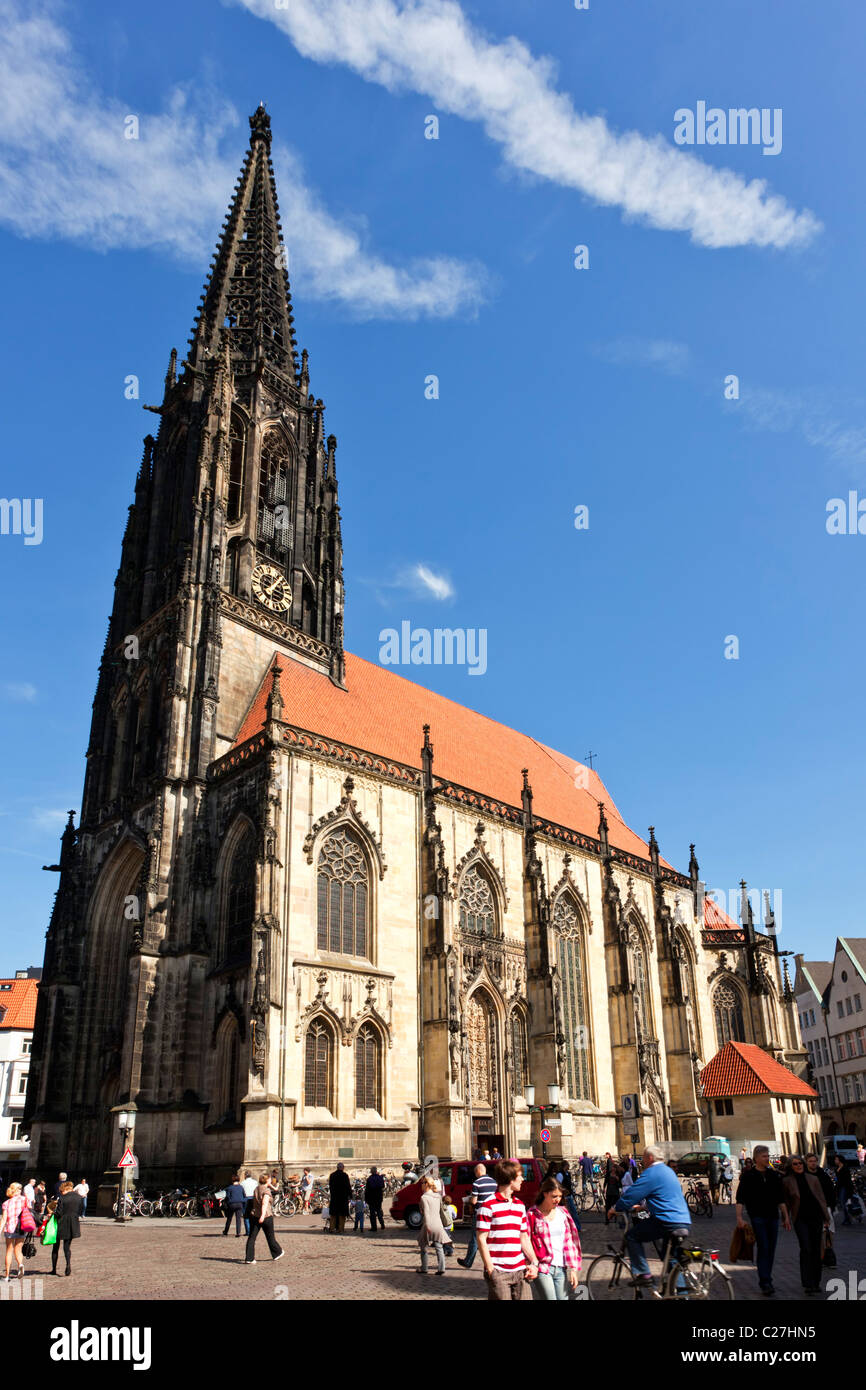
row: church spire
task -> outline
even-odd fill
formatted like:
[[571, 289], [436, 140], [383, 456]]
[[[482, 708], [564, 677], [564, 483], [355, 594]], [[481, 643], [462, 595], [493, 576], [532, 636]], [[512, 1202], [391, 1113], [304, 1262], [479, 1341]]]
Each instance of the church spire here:
[[237, 374], [253, 373], [266, 364], [296, 385], [300, 377], [288, 269], [288, 254], [282, 239], [273, 167], [270, 159], [271, 127], [265, 106], [261, 103], [250, 119], [250, 143], [211, 265], [190, 343], [192, 364], [201, 370], [208, 355], [218, 352], [221, 328], [230, 329], [232, 356]]

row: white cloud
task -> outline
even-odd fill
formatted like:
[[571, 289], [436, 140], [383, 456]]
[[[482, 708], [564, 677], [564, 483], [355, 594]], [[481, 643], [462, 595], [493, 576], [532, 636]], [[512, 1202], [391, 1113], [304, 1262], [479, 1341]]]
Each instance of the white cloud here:
[[[0, 0], [0, 223], [24, 237], [65, 238], [104, 252], [115, 248], [157, 248], [199, 265], [208, 262], [241, 162], [243, 140], [241, 118], [228, 102], [212, 92], [192, 98], [181, 88], [173, 90], [161, 114], [137, 112], [115, 100], [101, 97], [74, 54], [69, 35], [48, 14], [28, 12], [16, 0]], [[447, 257], [430, 257], [397, 267], [366, 249], [358, 233], [331, 217], [305, 182], [299, 159], [283, 147], [275, 146], [274, 161], [280, 177], [281, 213], [297, 288], [307, 295], [339, 301], [361, 317], [444, 317], [474, 309], [485, 296], [484, 270]], [[124, 138], [124, 118], [138, 115], [140, 139]]]
[[34, 807], [31, 812], [30, 821], [42, 830], [50, 830], [60, 827], [64, 827], [67, 822], [68, 816], [68, 811]]
[[33, 702], [38, 694], [37, 689], [33, 684], [26, 682], [3, 682], [0, 686], [0, 692], [4, 698], [17, 702]]
[[374, 589], [378, 602], [386, 607], [392, 607], [398, 595], [408, 593], [420, 600], [446, 601], [456, 597], [456, 589], [448, 575], [425, 562], [414, 562], [401, 567], [391, 578], [361, 581]]
[[598, 345], [594, 350], [596, 356], [615, 365], [629, 365], [654, 367], [674, 375], [681, 375], [687, 369], [690, 359], [690, 352], [687, 344], [663, 339], [622, 338]]
[[811, 211], [796, 212], [761, 179], [747, 180], [727, 169], [715, 169], [657, 136], [649, 138], [636, 132], [616, 133], [602, 117], [577, 112], [569, 96], [556, 89], [554, 64], [549, 58], [538, 58], [515, 36], [493, 42], [469, 22], [457, 0], [264, 0], [236, 0], [254, 15], [277, 24], [303, 56], [322, 63], [342, 63], [366, 79], [394, 91], [409, 90], [427, 95], [439, 110], [479, 122], [513, 168], [582, 192], [602, 204], [620, 207], [625, 215], [659, 229], [688, 231], [694, 242], [709, 247], [748, 245], [782, 247], [808, 243], [821, 227]]
[[425, 564], [419, 563], [412, 567], [407, 576], [408, 583], [415, 586], [421, 593], [442, 600], [449, 599], [455, 596], [455, 591], [449, 579], [444, 574], [438, 574]]
[[[848, 425], [839, 418], [841, 404], [831, 397], [815, 389], [791, 391], [748, 386], [740, 383], [740, 401], [731, 405], [731, 409], [741, 408], [745, 417], [744, 423], [752, 428], [777, 433], [797, 432], [811, 446], [823, 449], [836, 463], [860, 470], [866, 462], [866, 428]], [[862, 416], [862, 401], [858, 410]]]

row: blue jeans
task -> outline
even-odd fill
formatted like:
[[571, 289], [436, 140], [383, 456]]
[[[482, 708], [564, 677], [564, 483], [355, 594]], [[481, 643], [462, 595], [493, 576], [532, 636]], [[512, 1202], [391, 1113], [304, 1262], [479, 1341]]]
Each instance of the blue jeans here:
[[464, 1263], [467, 1268], [471, 1266], [474, 1261], [478, 1248], [477, 1244], [476, 1219], [473, 1218], [469, 1240], [464, 1258]]
[[566, 1271], [564, 1267], [551, 1266], [550, 1270], [546, 1274], [539, 1273], [535, 1280], [531, 1281], [532, 1298], [537, 1301], [567, 1301], [569, 1296]]
[[572, 1193], [565, 1196], [565, 1204], [579, 1232], [581, 1229], [580, 1216], [575, 1199]]
[[668, 1223], [652, 1216], [648, 1218], [635, 1221], [629, 1229], [626, 1238], [633, 1276], [650, 1274], [649, 1265], [643, 1247], [645, 1242], [656, 1241], [667, 1242], [670, 1232], [676, 1229], [684, 1229], [688, 1224], [684, 1222]]
[[778, 1237], [779, 1217], [758, 1217], [748, 1214], [748, 1219], [755, 1233], [756, 1241], [756, 1262], [759, 1282], [761, 1286], [772, 1284], [772, 1270]]
[[[437, 1273], [445, 1273], [444, 1247], [441, 1241], [435, 1241], [432, 1246], [435, 1250], [437, 1261]], [[428, 1265], [428, 1253], [430, 1248], [426, 1241], [420, 1247], [421, 1267], [422, 1272], [427, 1273]]]

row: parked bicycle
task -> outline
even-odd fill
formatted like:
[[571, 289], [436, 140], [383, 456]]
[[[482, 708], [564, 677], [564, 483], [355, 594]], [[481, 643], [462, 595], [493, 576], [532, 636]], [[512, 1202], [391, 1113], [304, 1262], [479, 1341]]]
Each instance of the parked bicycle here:
[[693, 1216], [704, 1216], [712, 1218], [713, 1214], [713, 1205], [711, 1195], [705, 1185], [699, 1181], [691, 1181], [687, 1184], [684, 1194], [687, 1206]]
[[[625, 1233], [619, 1249], [608, 1243], [607, 1252], [594, 1258], [587, 1268], [585, 1279], [589, 1298], [593, 1301], [631, 1301], [649, 1297], [665, 1300], [672, 1299], [727, 1302], [735, 1298], [733, 1282], [719, 1261], [718, 1250], [704, 1248], [693, 1241], [688, 1226], [672, 1230], [664, 1243], [664, 1250], [659, 1249], [660, 1242], [653, 1242], [662, 1266], [660, 1283], [656, 1286], [636, 1282], [632, 1276]], [[641, 1213], [634, 1220], [647, 1219]]]

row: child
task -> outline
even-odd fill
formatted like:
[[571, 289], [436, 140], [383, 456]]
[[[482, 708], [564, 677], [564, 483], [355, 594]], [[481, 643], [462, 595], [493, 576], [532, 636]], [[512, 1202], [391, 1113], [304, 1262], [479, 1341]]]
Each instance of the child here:
[[364, 1233], [364, 1223], [365, 1215], [369, 1214], [369, 1209], [362, 1196], [356, 1199], [350, 1204], [354, 1217], [353, 1230], [359, 1230], [362, 1236]]
[[330, 1211], [329, 1204], [325, 1203], [321, 1210], [321, 1216], [323, 1220], [325, 1233], [330, 1232]]

